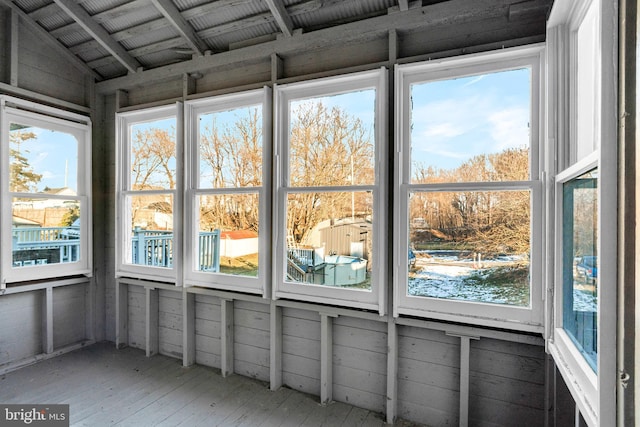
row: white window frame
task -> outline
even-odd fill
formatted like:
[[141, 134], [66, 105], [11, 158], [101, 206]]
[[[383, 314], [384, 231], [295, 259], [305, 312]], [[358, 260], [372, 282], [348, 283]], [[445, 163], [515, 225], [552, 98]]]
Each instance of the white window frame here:
[[[275, 194], [273, 214], [274, 221], [273, 254], [275, 265], [273, 276], [273, 299], [284, 298], [373, 310], [378, 311], [381, 315], [386, 312], [387, 244], [387, 173], [387, 69], [382, 68], [374, 70], [283, 85], [274, 85], [274, 134]], [[373, 209], [373, 253], [370, 291], [351, 289], [334, 288], [322, 285], [301, 284], [284, 280], [286, 268], [286, 206], [288, 194], [293, 193], [337, 191], [343, 192], [362, 191], [372, 191], [374, 200]], [[290, 119], [289, 114], [289, 104], [294, 100], [333, 95], [357, 91], [366, 89], [375, 89], [375, 177], [373, 185], [348, 185], [337, 187], [297, 187], [289, 185], [288, 148]]]
[[[91, 139], [92, 131], [91, 122], [88, 117], [16, 98], [2, 95], [0, 99], [0, 121], [1, 143], [0, 156], [2, 163], [0, 180], [2, 207], [0, 211], [2, 230], [12, 230], [12, 198], [17, 197], [40, 199], [80, 200], [80, 258], [78, 262], [40, 265], [14, 268], [12, 262], [12, 232], [1, 233], [1, 247], [0, 251], [1, 269], [0, 289], [4, 289], [5, 284], [76, 275], [90, 276], [92, 272], [92, 260], [91, 151]], [[8, 125], [16, 120], [24, 124], [28, 124], [71, 134], [78, 140], [77, 188], [77, 196], [65, 196], [37, 193], [9, 192], [10, 177], [9, 168], [10, 158]]]
[[[543, 331], [543, 252], [544, 244], [543, 225], [543, 151], [540, 144], [544, 81], [542, 69], [544, 50], [543, 44], [413, 64], [397, 65], [395, 70], [396, 122], [396, 149], [394, 199], [395, 212], [394, 243], [394, 316], [409, 315], [488, 326], [538, 332]], [[520, 307], [496, 304], [426, 297], [408, 296], [408, 272], [406, 256], [409, 245], [409, 223], [408, 202], [410, 193], [416, 191], [462, 191], [493, 191], [528, 190], [531, 194], [531, 222], [530, 307]], [[531, 69], [530, 181], [426, 184], [411, 184], [411, 84], [525, 68]]]
[[[272, 96], [270, 87], [260, 89], [185, 102], [186, 162], [185, 227], [185, 286], [195, 285], [205, 287], [267, 295], [269, 279], [271, 275], [270, 261], [271, 239], [270, 227], [271, 199], [271, 153], [272, 119], [271, 108]], [[226, 274], [200, 271], [196, 269], [198, 242], [197, 244], [198, 225], [197, 196], [205, 195], [255, 194], [259, 196], [259, 227], [258, 236], [259, 242], [258, 277], [237, 276]], [[258, 187], [250, 187], [198, 188], [199, 174], [199, 115], [227, 111], [255, 105], [261, 105], [262, 125], [262, 185]]]
[[[617, 170], [617, 16], [616, 3], [604, 0], [561, 0], [555, 2], [548, 24], [547, 37], [550, 98], [555, 100], [555, 111], [550, 111], [548, 122], [548, 144], [552, 150], [557, 144], [557, 173], [555, 177], [555, 213], [555, 238], [554, 274], [550, 275], [549, 291], [554, 297], [549, 309], [547, 347], [575, 402], [578, 410], [589, 426], [607, 426], [616, 424], [617, 348], [616, 332], [617, 320], [617, 221], [618, 217]], [[563, 287], [562, 196], [563, 184], [596, 167], [598, 168], [598, 243], [597, 373], [593, 370], [563, 327]], [[594, 51], [593, 70], [587, 70], [595, 81], [588, 85], [593, 92], [593, 105], [578, 105], [578, 58], [577, 39], [578, 29], [586, 29], [597, 45]], [[594, 137], [593, 151], [589, 154], [578, 143], [579, 129], [591, 129]], [[580, 28], [584, 24], [589, 25], [584, 16], [596, 13], [592, 27]]]
[[[116, 277], [128, 277], [161, 281], [178, 284], [182, 274], [182, 244], [183, 234], [182, 227], [178, 226], [182, 218], [183, 194], [183, 126], [183, 115], [182, 102], [169, 105], [121, 113], [116, 113], [116, 237]], [[130, 251], [127, 246], [131, 239], [131, 227], [126, 200], [127, 196], [149, 195], [170, 193], [173, 197], [173, 264], [171, 268], [139, 265], [126, 262], [126, 258]], [[130, 126], [140, 123], [165, 119], [176, 117], [176, 184], [174, 189], [151, 190], [137, 191], [131, 190]]]

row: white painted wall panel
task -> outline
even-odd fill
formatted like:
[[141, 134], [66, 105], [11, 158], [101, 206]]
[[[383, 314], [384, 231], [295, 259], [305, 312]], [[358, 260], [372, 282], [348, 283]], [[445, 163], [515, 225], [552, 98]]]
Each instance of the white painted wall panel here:
[[259, 379], [265, 381], [269, 381], [269, 304], [263, 304], [239, 301], [234, 301], [234, 371], [239, 374]]
[[159, 353], [164, 355], [181, 359], [182, 355], [182, 295], [181, 290], [174, 291], [162, 290], [158, 290], [159, 294], [158, 332], [159, 340]]
[[145, 349], [145, 292], [143, 287], [128, 285], [128, 345], [135, 348]]
[[287, 308], [283, 310], [283, 344], [282, 355], [283, 383], [292, 388], [316, 395], [320, 395], [320, 318], [319, 313], [296, 309]]
[[42, 353], [42, 315], [44, 295], [44, 290], [25, 293], [0, 296], [0, 333], [0, 366]]
[[196, 363], [220, 369], [221, 365], [220, 319], [221, 315], [220, 300], [211, 296], [201, 295], [195, 295], [195, 333]]
[[82, 284], [80, 285], [66, 286], [53, 289], [53, 344], [55, 349], [71, 344], [77, 343], [87, 338], [85, 325], [86, 307], [85, 303], [86, 291], [88, 284]]

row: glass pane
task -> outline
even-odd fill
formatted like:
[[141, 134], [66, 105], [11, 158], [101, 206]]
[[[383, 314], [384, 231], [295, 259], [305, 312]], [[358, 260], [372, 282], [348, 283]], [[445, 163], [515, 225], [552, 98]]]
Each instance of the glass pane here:
[[332, 96], [294, 101], [290, 103], [289, 177], [291, 186], [328, 186], [369, 185], [374, 183], [375, 127], [375, 90], [371, 89]]
[[195, 266], [196, 270], [226, 274], [256, 277], [258, 275], [259, 247], [258, 233], [259, 227], [259, 194], [226, 194], [224, 195], [201, 195], [197, 197], [197, 202], [199, 215], [198, 254]]
[[563, 189], [563, 327], [573, 339], [578, 348], [595, 371], [597, 364], [597, 318], [598, 292], [598, 234], [598, 198], [597, 191], [598, 173], [595, 169], [564, 184]]
[[285, 274], [285, 281], [328, 286], [371, 290], [371, 265], [373, 245], [372, 217], [373, 197], [371, 192], [329, 192], [325, 193], [311, 193], [289, 194], [287, 201], [287, 270]]
[[12, 198], [12, 259], [13, 267], [17, 267], [78, 262], [80, 258], [80, 246], [81, 242], [80, 227], [80, 202], [76, 200]]
[[531, 196], [530, 191], [494, 191], [490, 192], [415, 192], [410, 195], [409, 208], [408, 295], [528, 307], [530, 303], [530, 248], [531, 220], [530, 216]]
[[199, 115], [199, 188], [252, 187], [262, 186], [262, 106], [254, 106], [226, 111]]
[[176, 173], [176, 139], [175, 135], [176, 123], [175, 117], [154, 121], [130, 125], [131, 176], [130, 189], [135, 190], [175, 189]]
[[447, 182], [475, 182], [529, 180], [530, 135], [529, 124], [531, 115], [530, 68], [507, 71], [411, 85], [411, 177], [413, 183]]
[[127, 252], [126, 263], [141, 265], [172, 268], [173, 258], [173, 197], [170, 193], [157, 195], [128, 196], [127, 200], [131, 227], [130, 234], [127, 244]]
[[44, 193], [68, 196], [77, 196], [77, 188], [78, 142], [76, 137], [68, 133], [38, 127], [15, 123], [11, 123], [9, 135], [10, 148], [9, 152], [10, 168], [9, 191], [27, 193]]

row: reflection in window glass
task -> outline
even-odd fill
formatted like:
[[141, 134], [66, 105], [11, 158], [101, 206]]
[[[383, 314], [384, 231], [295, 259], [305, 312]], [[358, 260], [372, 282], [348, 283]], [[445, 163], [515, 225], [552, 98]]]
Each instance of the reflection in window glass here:
[[196, 199], [199, 210], [198, 256], [196, 263], [196, 270], [210, 272], [217, 272], [226, 274], [257, 277], [258, 273], [259, 247], [258, 241], [259, 219], [259, 194], [229, 194], [201, 195]]
[[12, 203], [12, 267], [20, 267], [49, 264], [71, 263], [80, 261], [80, 204], [79, 200], [13, 198]]
[[131, 166], [130, 189], [135, 191], [142, 190], [176, 189], [176, 139], [175, 135], [176, 123], [175, 117], [146, 123], [136, 123], [130, 127], [130, 144]]
[[563, 189], [563, 326], [595, 372], [597, 364], [597, 317], [598, 295], [598, 232], [598, 197], [597, 193], [598, 175], [597, 168], [564, 184]]
[[261, 106], [255, 106], [226, 111], [199, 115], [199, 188], [205, 188], [254, 187], [262, 185], [262, 111]]
[[529, 168], [531, 100], [531, 70], [527, 68], [417, 84], [411, 86], [411, 175], [413, 183], [513, 181], [529, 180]]
[[294, 101], [290, 105], [289, 166], [290, 186], [334, 186], [365, 185], [374, 184], [374, 148], [375, 90], [371, 89], [332, 96]]
[[410, 296], [429, 297], [529, 307], [530, 303], [530, 249], [531, 219], [530, 214], [531, 196], [530, 191], [516, 191], [414, 192], [410, 194], [409, 209], [408, 292]]
[[171, 268], [173, 260], [173, 196], [169, 194], [149, 194], [147, 195], [127, 196], [127, 206], [129, 210], [131, 228], [130, 233], [130, 242], [127, 242], [130, 253], [125, 262], [133, 264]]
[[371, 191], [350, 192], [298, 193], [288, 195], [287, 204], [287, 238], [286, 259], [287, 265], [285, 276], [285, 281], [320, 285], [371, 290], [372, 230], [372, 215], [373, 199]]
[[77, 196], [77, 190], [78, 140], [71, 134], [39, 127], [15, 123], [11, 123], [9, 134], [9, 153], [10, 169], [9, 188], [10, 192], [60, 194], [70, 196]]

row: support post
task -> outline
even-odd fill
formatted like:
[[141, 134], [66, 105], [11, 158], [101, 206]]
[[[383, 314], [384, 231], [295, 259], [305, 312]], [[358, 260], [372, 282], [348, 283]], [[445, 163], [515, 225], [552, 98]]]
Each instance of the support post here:
[[116, 348], [120, 349], [126, 347], [128, 344], [128, 285], [124, 284], [119, 281], [116, 281]]
[[387, 323], [387, 342], [388, 346], [387, 353], [387, 391], [386, 414], [386, 422], [389, 424], [393, 424], [397, 415], [397, 411], [398, 365], [398, 338], [397, 325], [394, 318]]
[[461, 341], [460, 346], [460, 394], [459, 417], [459, 427], [467, 427], [469, 418], [469, 389], [470, 367], [470, 343], [471, 339], [479, 340], [479, 337], [475, 336], [469, 336], [451, 333], [447, 332], [446, 335], [459, 337]]
[[43, 340], [43, 352], [46, 354], [52, 354], [54, 349], [53, 336], [53, 288], [50, 286], [44, 290], [43, 313], [43, 332], [42, 336]]
[[282, 312], [282, 307], [276, 306], [275, 301], [271, 301], [270, 320], [270, 389], [273, 391], [278, 390], [282, 385]]
[[8, 81], [11, 86], [18, 87], [19, 80], [18, 82], [19, 44], [19, 17], [18, 12], [12, 9], [8, 15], [9, 24], [7, 27], [8, 56], [7, 61]]
[[221, 368], [222, 376], [226, 377], [234, 372], [234, 300], [221, 299]]
[[193, 365], [195, 362], [196, 355], [195, 346], [195, 294], [187, 292], [185, 287], [183, 289], [182, 309], [183, 317], [183, 366], [186, 367]]
[[158, 331], [159, 323], [159, 292], [156, 288], [145, 287], [145, 342], [146, 356], [150, 357], [158, 353], [159, 349], [159, 335]]
[[321, 321], [321, 353], [320, 357], [321, 369], [320, 380], [321, 404], [327, 404], [332, 401], [333, 379], [333, 367], [332, 363], [333, 359], [333, 318], [338, 316], [335, 315], [320, 313]]

